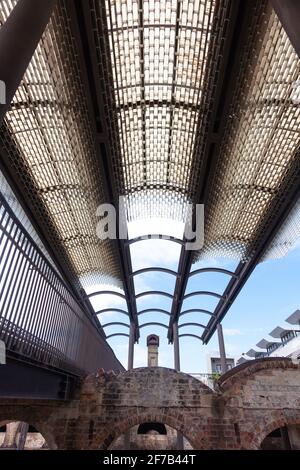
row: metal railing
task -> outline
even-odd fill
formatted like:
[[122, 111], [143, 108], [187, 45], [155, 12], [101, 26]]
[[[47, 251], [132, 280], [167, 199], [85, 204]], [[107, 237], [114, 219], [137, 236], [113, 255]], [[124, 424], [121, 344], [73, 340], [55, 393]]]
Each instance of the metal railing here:
[[0, 191], [0, 339], [4, 341], [8, 352], [13, 351], [20, 354], [48, 365], [58, 367], [71, 372], [82, 373], [96, 370], [101, 362], [100, 358], [104, 340], [93, 319], [74, 296], [59, 274], [49, 262], [45, 256], [16, 217]]

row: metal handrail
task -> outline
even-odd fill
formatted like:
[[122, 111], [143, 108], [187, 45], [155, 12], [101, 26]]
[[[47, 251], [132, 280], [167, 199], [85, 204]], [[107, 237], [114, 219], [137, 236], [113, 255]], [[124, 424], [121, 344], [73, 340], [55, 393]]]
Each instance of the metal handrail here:
[[16, 217], [0, 191], [0, 339], [4, 341], [8, 352], [12, 351], [48, 365], [57, 367], [61, 365], [65, 371], [84, 373], [96, 370], [102, 362], [101, 352], [105, 343], [102, 331], [95, 325], [95, 320], [79, 301], [75, 297], [58, 273]]

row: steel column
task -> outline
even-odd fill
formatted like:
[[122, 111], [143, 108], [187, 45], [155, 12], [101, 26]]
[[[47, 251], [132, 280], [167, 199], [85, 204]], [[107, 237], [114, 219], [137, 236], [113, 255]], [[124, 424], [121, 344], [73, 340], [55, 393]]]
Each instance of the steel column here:
[[179, 323], [175, 322], [173, 324], [173, 333], [174, 353], [174, 366], [175, 370], [179, 372], [180, 370], [180, 350], [179, 341], [178, 328], [178, 324]]
[[4, 82], [6, 90], [6, 104], [0, 104], [0, 123], [5, 114], [24, 75], [37, 46], [48, 23], [55, 4], [57, 0], [19, 0], [9, 17], [0, 30], [0, 60], [1, 66], [0, 79]]
[[227, 370], [227, 362], [226, 357], [224, 340], [223, 333], [223, 329], [221, 324], [219, 322], [217, 325], [218, 340], [219, 344], [219, 349], [221, 362], [221, 366], [222, 374], [224, 374]]
[[130, 327], [129, 342], [128, 351], [128, 370], [129, 370], [133, 369], [134, 363], [134, 352], [135, 334], [135, 325], [132, 321], [130, 324]]

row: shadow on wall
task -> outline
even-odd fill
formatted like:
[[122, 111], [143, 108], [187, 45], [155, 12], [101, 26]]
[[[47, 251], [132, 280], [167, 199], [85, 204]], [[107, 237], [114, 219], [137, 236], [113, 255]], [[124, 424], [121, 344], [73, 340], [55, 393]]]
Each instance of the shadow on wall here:
[[[126, 433], [115, 439], [109, 447], [109, 450], [165, 450], [178, 450], [178, 435], [175, 429], [162, 423], [152, 422], [148, 422], [146, 423], [142, 423], [133, 427]], [[193, 448], [189, 441], [183, 436], [183, 446], [185, 450], [193, 450]]]
[[49, 449], [49, 448], [42, 434], [37, 431], [34, 427], [25, 422], [15, 421], [16, 422], [11, 422], [1, 426], [0, 429], [0, 450], [45, 450]]

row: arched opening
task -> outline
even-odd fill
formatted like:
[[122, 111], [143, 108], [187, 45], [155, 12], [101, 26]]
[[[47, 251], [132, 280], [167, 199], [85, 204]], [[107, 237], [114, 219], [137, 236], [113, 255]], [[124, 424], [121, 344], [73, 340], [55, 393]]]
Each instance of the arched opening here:
[[161, 435], [167, 435], [167, 430], [165, 425], [161, 423], [153, 422], [151, 422], [147, 423], [143, 423], [138, 426], [137, 434], [148, 434], [153, 433]]
[[265, 450], [300, 450], [300, 425], [287, 425], [275, 429], [266, 436], [261, 443], [260, 449]]
[[[166, 424], [158, 422], [145, 422], [132, 427], [125, 433], [115, 439], [108, 448], [111, 450], [123, 450], [127, 449], [134, 450], [175, 450], [179, 449], [178, 434], [177, 430]], [[183, 436], [183, 446], [185, 450], [192, 450], [193, 448], [189, 441]]]
[[33, 426], [27, 423], [18, 421], [13, 421], [8, 423], [0, 425], [0, 450], [45, 450], [50, 449], [45, 439], [41, 433]]

